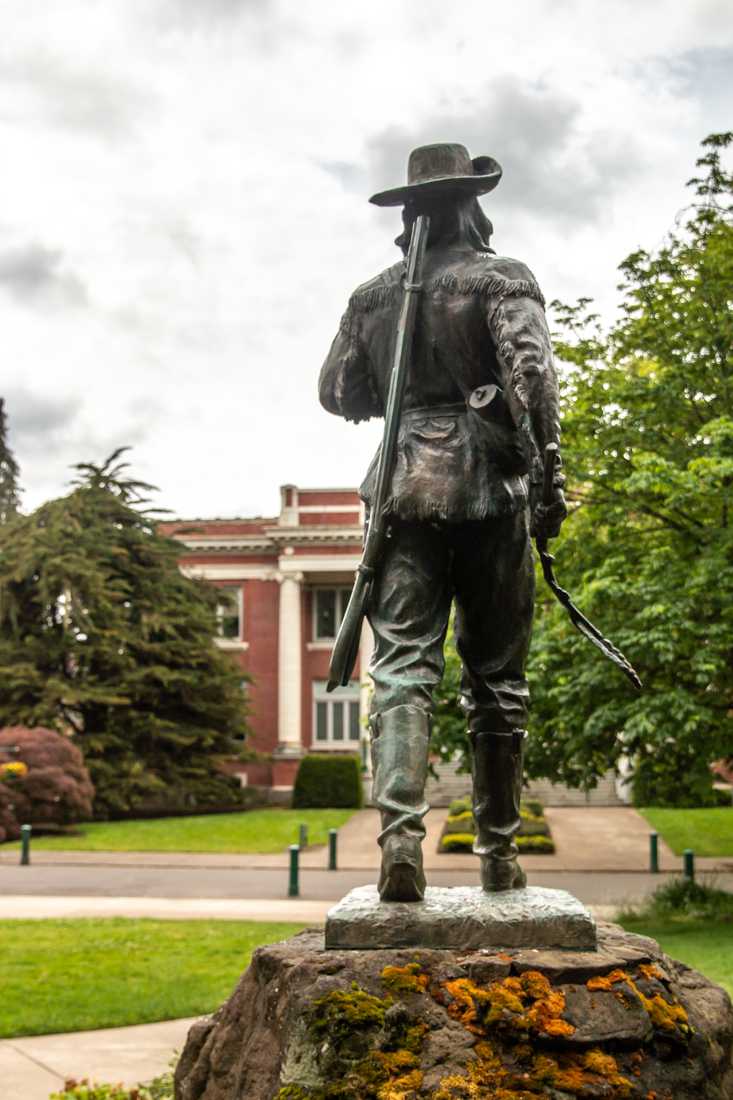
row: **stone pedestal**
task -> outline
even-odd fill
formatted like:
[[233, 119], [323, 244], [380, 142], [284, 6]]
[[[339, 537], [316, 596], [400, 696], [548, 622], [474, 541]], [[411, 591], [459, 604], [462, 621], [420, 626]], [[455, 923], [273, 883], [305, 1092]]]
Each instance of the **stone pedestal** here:
[[473, 950], [398, 949], [380, 950], [325, 950], [323, 933], [312, 931], [258, 950], [230, 1000], [213, 1016], [191, 1028], [176, 1074], [176, 1100], [496, 1100], [533, 1100], [537, 1097], [567, 1100], [729, 1100], [733, 1095], [733, 1012], [727, 994], [698, 973], [666, 957], [655, 942], [599, 922], [596, 950], [540, 950], [527, 947]]
[[376, 885], [353, 889], [327, 915], [325, 941], [326, 948], [360, 949], [367, 945], [373, 949], [413, 947], [472, 950], [490, 947], [523, 947], [577, 949], [593, 949], [596, 945], [595, 923], [589, 911], [574, 896], [563, 890], [535, 887], [488, 894], [478, 887], [427, 888], [424, 901], [407, 903], [381, 902]]

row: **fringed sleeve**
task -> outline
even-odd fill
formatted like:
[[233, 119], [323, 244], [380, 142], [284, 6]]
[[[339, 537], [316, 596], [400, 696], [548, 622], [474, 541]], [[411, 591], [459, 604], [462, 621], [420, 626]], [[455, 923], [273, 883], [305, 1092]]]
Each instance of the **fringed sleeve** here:
[[560, 440], [559, 398], [550, 337], [544, 313], [542, 296], [532, 275], [524, 265], [514, 261], [505, 261], [509, 270], [503, 284], [487, 297], [487, 321], [502, 372], [505, 391], [515, 419], [528, 447], [532, 481], [541, 479], [542, 461], [545, 445]]
[[361, 332], [362, 316], [352, 300], [341, 320], [339, 330], [321, 370], [319, 378], [319, 398], [322, 405], [327, 411], [355, 422], [383, 415], [383, 410], [375, 386]]

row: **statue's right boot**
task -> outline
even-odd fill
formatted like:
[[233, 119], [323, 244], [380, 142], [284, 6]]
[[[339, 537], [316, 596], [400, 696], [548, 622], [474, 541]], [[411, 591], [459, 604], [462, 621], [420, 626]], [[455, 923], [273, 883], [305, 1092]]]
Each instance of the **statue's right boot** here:
[[387, 901], [418, 901], [423, 898], [425, 890], [421, 843], [425, 835], [424, 816], [429, 808], [423, 796], [427, 777], [429, 740], [429, 716], [425, 710], [405, 704], [380, 713], [372, 718], [373, 800], [380, 811], [382, 828], [378, 841], [383, 852], [378, 887], [381, 900]]
[[470, 735], [472, 747], [473, 810], [477, 833], [473, 850], [480, 858], [482, 887], [485, 892], [496, 892], [525, 887], [526, 877], [517, 860], [518, 850], [515, 838], [521, 826], [520, 808], [524, 730], [507, 732], [472, 731]]

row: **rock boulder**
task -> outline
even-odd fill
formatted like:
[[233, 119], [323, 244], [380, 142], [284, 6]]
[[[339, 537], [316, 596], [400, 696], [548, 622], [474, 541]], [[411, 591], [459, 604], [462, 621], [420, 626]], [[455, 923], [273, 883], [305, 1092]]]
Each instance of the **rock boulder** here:
[[217, 1013], [192, 1027], [176, 1073], [176, 1100], [499, 1100], [729, 1100], [733, 1097], [733, 1011], [727, 994], [700, 974], [665, 956], [653, 940], [626, 933], [615, 925], [599, 924], [596, 951], [478, 950], [324, 950], [323, 933], [312, 931], [258, 950], [230, 999]]

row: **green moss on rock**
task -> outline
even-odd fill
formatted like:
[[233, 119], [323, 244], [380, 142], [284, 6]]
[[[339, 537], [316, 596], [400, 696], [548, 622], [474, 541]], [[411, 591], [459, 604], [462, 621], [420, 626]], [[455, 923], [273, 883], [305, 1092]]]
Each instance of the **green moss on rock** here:
[[383, 1027], [386, 1012], [391, 1002], [371, 995], [359, 987], [354, 982], [350, 991], [334, 990], [314, 1002], [309, 1028], [316, 1041], [326, 1035], [332, 1043], [337, 1044], [350, 1038], [354, 1032]]

